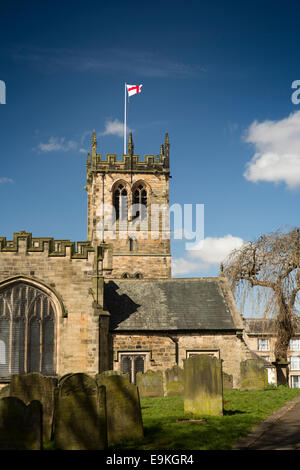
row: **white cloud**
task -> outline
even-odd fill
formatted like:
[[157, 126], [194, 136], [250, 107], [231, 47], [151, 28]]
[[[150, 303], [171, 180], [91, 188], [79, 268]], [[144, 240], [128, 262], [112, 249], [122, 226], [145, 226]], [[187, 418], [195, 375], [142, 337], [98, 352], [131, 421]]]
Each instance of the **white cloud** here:
[[78, 143], [75, 141], [71, 140], [67, 140], [63, 137], [60, 138], [51, 136], [48, 141], [49, 142], [43, 143], [39, 143], [37, 147], [37, 150], [43, 153], [54, 152], [58, 151], [63, 152], [73, 151], [78, 149]]
[[[105, 123], [105, 129], [100, 135], [104, 136], [107, 135], [115, 135], [122, 138], [124, 135], [124, 123], [118, 120], [119, 119], [115, 119], [113, 120], [107, 120]], [[127, 134], [130, 130], [129, 127], [128, 129], [127, 127]]]
[[264, 181], [276, 183], [284, 182], [291, 189], [295, 188], [300, 186], [300, 110], [289, 115], [288, 117], [278, 121], [273, 121], [267, 120], [261, 123], [254, 121], [248, 129], [244, 140], [255, 145], [256, 151], [250, 162], [247, 163], [247, 168], [244, 174], [245, 178], [252, 182]]
[[207, 270], [208, 268], [207, 266], [202, 264], [199, 262], [184, 258], [172, 258], [172, 276], [184, 275], [193, 273], [198, 272], [201, 270]]
[[226, 235], [227, 236], [216, 238], [218, 237], [208, 237], [203, 240], [192, 250], [191, 255], [194, 258], [198, 259], [205, 263], [214, 264], [221, 263], [228, 254], [233, 250], [240, 247], [243, 243], [242, 239], [238, 237], [234, 237], [230, 234]]
[[172, 275], [182, 275], [202, 271], [206, 271], [213, 267], [220, 264], [227, 256], [231, 251], [240, 247], [241, 247], [244, 242], [240, 237], [235, 237], [230, 234], [223, 237], [208, 237], [201, 241], [199, 243], [194, 249], [186, 252], [186, 256], [182, 258], [175, 258], [172, 263]]
[[121, 48], [117, 49], [112, 48], [104, 49], [99, 53], [99, 51], [58, 48], [46, 48], [21, 46], [18, 50], [14, 52], [13, 57], [16, 61], [28, 62], [34, 65], [41, 71], [53, 73], [64, 70], [68, 70], [82, 73], [87, 72], [89, 73], [94, 72], [104, 74], [112, 74], [129, 73], [133, 76], [155, 77], [164, 78], [172, 77], [181, 78], [187, 78], [201, 75], [206, 72], [206, 68], [200, 65], [194, 65], [187, 63], [179, 62], [169, 56], [165, 56], [144, 50], [130, 49]]
[[7, 183], [13, 183], [13, 180], [11, 178], [5, 177], [0, 177], [0, 184]]

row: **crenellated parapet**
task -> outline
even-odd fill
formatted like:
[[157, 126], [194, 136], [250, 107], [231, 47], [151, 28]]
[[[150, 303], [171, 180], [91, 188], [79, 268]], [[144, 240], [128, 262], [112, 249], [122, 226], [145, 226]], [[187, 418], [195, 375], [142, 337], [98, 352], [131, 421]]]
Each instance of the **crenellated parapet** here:
[[93, 132], [92, 147], [92, 152], [87, 155], [87, 180], [89, 184], [92, 172], [105, 172], [126, 173], [141, 173], [145, 174], [150, 173], [160, 173], [169, 175], [170, 171], [169, 164], [169, 149], [170, 147], [167, 133], [165, 137], [165, 143], [160, 148], [160, 153], [156, 155], [145, 155], [144, 160], [141, 159], [140, 155], [134, 154], [134, 146], [131, 132], [130, 134], [128, 143], [127, 154], [123, 154], [121, 160], [118, 160], [116, 154], [107, 154], [103, 159], [101, 154], [97, 153], [97, 144], [95, 132]]
[[[69, 257], [72, 259], [88, 259], [88, 254], [91, 252], [95, 253], [95, 249], [89, 241], [78, 242], [74, 242], [67, 239], [56, 239], [49, 237], [32, 237], [32, 233], [23, 231], [13, 233], [13, 240], [7, 240], [6, 237], [0, 237], [0, 253], [17, 253], [21, 251], [28, 253], [45, 253], [50, 257]], [[107, 245], [102, 244], [98, 247], [97, 254], [98, 261], [105, 258], [105, 251], [110, 251], [111, 248]]]

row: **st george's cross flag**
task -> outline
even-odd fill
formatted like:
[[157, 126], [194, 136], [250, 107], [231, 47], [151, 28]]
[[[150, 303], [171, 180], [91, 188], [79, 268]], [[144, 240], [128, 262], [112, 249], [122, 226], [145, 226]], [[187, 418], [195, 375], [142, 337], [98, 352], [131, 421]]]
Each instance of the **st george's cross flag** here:
[[140, 85], [130, 85], [126, 84], [127, 88], [128, 94], [129, 97], [135, 94], [140, 93], [141, 93], [141, 89], [143, 85], [142, 84]]
[[142, 84], [138, 85], [129, 85], [126, 83], [125, 82], [125, 86], [124, 107], [124, 154], [126, 154], [126, 135], [127, 119], [126, 102], [126, 98], [127, 98], [126, 94], [126, 90], [127, 90], [128, 98], [128, 104], [129, 102], [129, 97], [142, 92], [141, 91], [143, 85]]

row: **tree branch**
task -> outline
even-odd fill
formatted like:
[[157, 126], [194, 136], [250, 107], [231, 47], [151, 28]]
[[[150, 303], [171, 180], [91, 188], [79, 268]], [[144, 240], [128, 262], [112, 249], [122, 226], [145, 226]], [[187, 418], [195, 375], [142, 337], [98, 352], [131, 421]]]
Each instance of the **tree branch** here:
[[274, 283], [270, 281], [262, 281], [257, 279], [256, 276], [250, 277], [252, 276], [241, 276], [240, 279], [246, 280], [250, 282], [251, 286], [251, 287], [258, 286], [264, 287], [268, 287], [274, 290], [275, 292], [276, 287], [275, 283]]

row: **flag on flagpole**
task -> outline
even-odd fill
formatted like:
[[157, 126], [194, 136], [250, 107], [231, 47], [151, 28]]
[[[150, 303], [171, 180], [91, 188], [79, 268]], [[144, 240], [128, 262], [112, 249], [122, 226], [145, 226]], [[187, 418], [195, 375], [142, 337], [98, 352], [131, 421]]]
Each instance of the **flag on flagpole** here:
[[126, 84], [127, 88], [128, 95], [129, 97], [135, 94], [140, 93], [141, 93], [141, 89], [143, 85], [142, 84], [140, 85], [130, 85]]
[[124, 106], [124, 154], [126, 154], [126, 129], [127, 123], [126, 104], [126, 89], [129, 97], [141, 92], [141, 90], [143, 85], [142, 84], [138, 85], [129, 85], [126, 83], [125, 82], [125, 87]]

